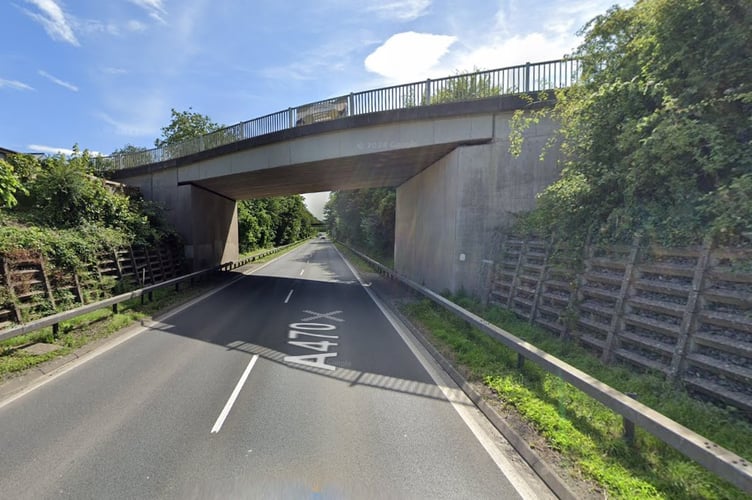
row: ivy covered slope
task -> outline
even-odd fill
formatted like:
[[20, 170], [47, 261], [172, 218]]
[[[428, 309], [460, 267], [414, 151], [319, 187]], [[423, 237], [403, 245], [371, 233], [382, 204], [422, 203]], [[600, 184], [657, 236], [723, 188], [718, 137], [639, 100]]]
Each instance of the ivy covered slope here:
[[526, 228], [583, 239], [588, 233], [610, 240], [629, 240], [637, 230], [663, 244], [688, 244], [712, 235], [718, 243], [735, 244], [752, 238], [752, 39], [752, 9], [748, 0], [639, 0], [629, 9], [612, 8], [583, 27], [584, 41], [575, 54], [583, 61], [584, 75], [579, 85], [559, 92], [554, 110], [545, 111], [561, 121], [561, 142], [566, 160], [561, 178], [540, 195], [538, 209], [523, 221]]
[[84, 272], [97, 260], [97, 254], [130, 244], [150, 246], [167, 238], [177, 243], [177, 236], [165, 222], [158, 207], [142, 199], [138, 193], [125, 190], [94, 175], [95, 164], [87, 151], [80, 152], [77, 148], [70, 158], [60, 155], [41, 158], [28, 155], [11, 155], [5, 160], [0, 160], [0, 170], [3, 174], [0, 180], [0, 257], [6, 256], [10, 258], [41, 252], [52, 266]]

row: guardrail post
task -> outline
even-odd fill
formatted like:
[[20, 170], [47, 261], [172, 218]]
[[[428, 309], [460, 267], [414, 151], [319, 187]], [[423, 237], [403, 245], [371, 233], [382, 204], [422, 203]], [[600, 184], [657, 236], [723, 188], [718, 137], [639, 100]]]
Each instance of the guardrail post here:
[[[623, 416], [623, 426], [624, 430], [623, 432], [623, 436], [625, 440], [629, 445], [633, 445], [635, 440], [635, 423]], [[633, 399], [637, 400], [639, 396], [635, 393], [631, 393], [629, 391], [626, 395]]]
[[518, 370], [522, 370], [524, 367], [525, 362], [525, 358], [522, 354], [518, 353], [517, 358], [517, 368]]
[[118, 314], [118, 305], [117, 303], [112, 305], [112, 313], [114, 314]]
[[430, 78], [426, 80], [425, 85], [424, 100], [423, 104], [426, 105], [430, 105], [431, 103], [431, 80]]
[[59, 323], [56, 323], [52, 325], [53, 337], [57, 339], [59, 335]]
[[294, 127], [293, 108], [288, 108], [288, 123], [289, 127], [287, 128], [292, 128]]
[[494, 265], [494, 260], [484, 259], [481, 261], [480, 282], [481, 303], [483, 307], [488, 306], [489, 298], [492, 288]]
[[352, 92], [348, 95], [347, 100], [347, 116], [353, 116], [354, 95]]

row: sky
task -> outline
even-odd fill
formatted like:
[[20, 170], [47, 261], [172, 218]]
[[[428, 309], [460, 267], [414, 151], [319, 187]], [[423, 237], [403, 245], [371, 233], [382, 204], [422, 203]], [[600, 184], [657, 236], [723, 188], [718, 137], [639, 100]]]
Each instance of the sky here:
[[[451, 75], [459, 71], [496, 68], [560, 58], [578, 46], [577, 31], [590, 19], [605, 12], [616, 0], [311, 0], [307, 1], [137, 0], [7, 0], [0, 3], [0, 147], [22, 152], [69, 152], [74, 145], [105, 155], [127, 144], [150, 148], [170, 119], [170, 110], [201, 112], [220, 124], [229, 125], [303, 104], [363, 90]], [[305, 195], [310, 210], [319, 217], [328, 194]]]

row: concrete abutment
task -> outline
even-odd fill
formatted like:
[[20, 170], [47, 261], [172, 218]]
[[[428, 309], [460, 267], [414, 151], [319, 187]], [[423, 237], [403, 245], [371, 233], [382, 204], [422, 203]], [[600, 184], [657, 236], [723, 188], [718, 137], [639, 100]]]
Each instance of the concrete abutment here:
[[536, 196], [559, 177], [559, 149], [552, 146], [541, 159], [541, 154], [557, 128], [556, 123], [543, 121], [525, 131], [521, 155], [515, 156], [508, 152], [511, 112], [494, 115], [494, 139], [488, 144], [460, 146], [397, 188], [394, 259], [396, 271], [435, 291], [466, 292], [482, 298], [487, 295], [494, 262], [497, 258], [503, 233], [512, 225], [516, 214], [534, 209]]

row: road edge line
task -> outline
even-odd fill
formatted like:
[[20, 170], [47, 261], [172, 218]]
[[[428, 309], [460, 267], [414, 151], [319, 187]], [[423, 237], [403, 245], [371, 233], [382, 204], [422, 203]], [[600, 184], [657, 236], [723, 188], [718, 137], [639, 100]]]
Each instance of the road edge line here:
[[[371, 290], [371, 286], [365, 284], [357, 271], [335, 246], [333, 246], [367, 294], [383, 314], [418, 361], [440, 389], [454, 409], [508, 481], [523, 498], [536, 499], [538, 496], [528, 481], [517, 472], [502, 451], [484, 430], [479, 428], [470, 415], [466, 415], [466, 410], [448, 391], [460, 392], [471, 403], [515, 450], [532, 469], [551, 494], [565, 500], [573, 500], [577, 498], [566, 486], [559, 494], [533, 464], [529, 462], [500, 428], [496, 426], [496, 421], [502, 422], [501, 416], [493, 412], [495, 419], [489, 417], [485, 410], [493, 410], [485, 403], [482, 408], [464, 389], [469, 385], [457, 372], [457, 375], [463, 383], [458, 382], [434, 354], [438, 352], [434, 349], [427, 349], [423, 341], [415, 336], [413, 331], [409, 326], [409, 321], [405, 322], [397, 315]], [[445, 374], [457, 387], [455, 388], [447, 387], [443, 378], [435, 370], [443, 370]], [[560, 478], [536, 455], [537, 460], [535, 464], [543, 464], [546, 471], [561, 482]], [[426, 354], [431, 357], [437, 366], [433, 366], [426, 358]], [[523, 441], [516, 433], [512, 433], [519, 441]], [[511, 431], [509, 427], [504, 424], [503, 429]], [[445, 359], [446, 365], [451, 366]]]
[[[28, 380], [20, 382], [20, 387], [8, 391], [4, 394], [2, 390], [3, 385], [13, 383], [13, 378], [0, 382], [0, 410], [28, 394], [66, 374], [70, 371], [107, 352], [157, 325], [162, 321], [170, 318], [221, 291], [240, 280], [261, 270], [288, 253], [286, 252], [265, 263], [260, 266], [241, 273], [228, 281], [217, 286], [196, 297], [154, 316], [141, 319], [138, 323], [134, 323], [127, 326], [103, 339], [101, 343], [94, 342], [94, 346], [90, 343], [61, 358], [50, 360], [50, 363], [55, 363], [50, 371], [44, 372], [42, 364], [28, 369], [40, 371], [39, 375], [33, 376]], [[25, 376], [21, 374], [17, 377], [21, 379]]]

